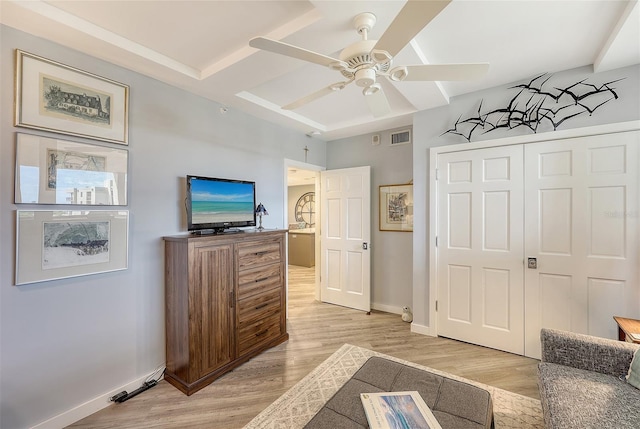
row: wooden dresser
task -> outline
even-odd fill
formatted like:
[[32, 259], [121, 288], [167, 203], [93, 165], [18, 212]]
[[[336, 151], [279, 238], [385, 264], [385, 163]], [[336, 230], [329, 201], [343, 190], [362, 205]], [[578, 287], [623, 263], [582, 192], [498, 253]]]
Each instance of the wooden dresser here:
[[235, 234], [201, 236], [187, 235], [164, 237], [165, 247], [166, 380], [188, 395], [204, 387], [220, 376], [265, 350], [287, 340], [285, 293], [285, 230], [266, 230], [261, 232], [247, 231]]

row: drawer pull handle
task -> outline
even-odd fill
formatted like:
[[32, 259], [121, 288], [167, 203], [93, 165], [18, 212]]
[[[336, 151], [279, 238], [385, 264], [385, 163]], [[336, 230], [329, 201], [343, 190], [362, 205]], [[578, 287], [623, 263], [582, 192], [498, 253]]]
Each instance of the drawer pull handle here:
[[255, 282], [261, 282], [266, 280], [270, 277], [261, 277], [263, 278], [256, 279]]
[[266, 254], [270, 252], [267, 251], [259, 251], [261, 252], [257, 252], [256, 251], [255, 256], [261, 256]]
[[255, 307], [255, 310], [258, 310], [267, 306], [268, 304], [269, 303], [266, 303], [259, 305]]
[[263, 331], [262, 331], [258, 333], [255, 334], [256, 337], [259, 337], [266, 334], [268, 331], [269, 330], [265, 330]]

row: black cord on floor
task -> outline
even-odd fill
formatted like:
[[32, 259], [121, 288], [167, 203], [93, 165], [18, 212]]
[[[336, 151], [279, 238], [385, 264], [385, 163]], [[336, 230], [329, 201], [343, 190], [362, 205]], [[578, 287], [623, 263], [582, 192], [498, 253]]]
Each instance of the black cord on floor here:
[[[152, 373], [146, 380], [141, 387], [129, 393], [127, 391], [123, 391], [109, 398], [109, 400], [113, 402], [120, 403], [124, 402], [151, 388], [158, 384], [159, 381], [162, 377], [166, 369], [165, 367], [161, 367]], [[159, 373], [160, 373], [156, 380], [153, 376]]]

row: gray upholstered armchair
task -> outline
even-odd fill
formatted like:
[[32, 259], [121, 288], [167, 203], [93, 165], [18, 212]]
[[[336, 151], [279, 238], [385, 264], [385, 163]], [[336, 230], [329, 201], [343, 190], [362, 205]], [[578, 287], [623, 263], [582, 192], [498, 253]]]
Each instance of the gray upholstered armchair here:
[[591, 428], [640, 428], [640, 391], [626, 382], [624, 377], [628, 371], [635, 351], [639, 349], [639, 345], [584, 335], [548, 329], [541, 329], [542, 360], [538, 369], [538, 381], [546, 429]]

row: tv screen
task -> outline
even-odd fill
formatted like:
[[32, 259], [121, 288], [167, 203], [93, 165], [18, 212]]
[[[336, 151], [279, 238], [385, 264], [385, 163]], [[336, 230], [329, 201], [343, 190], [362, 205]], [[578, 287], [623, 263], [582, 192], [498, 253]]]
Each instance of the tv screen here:
[[255, 183], [250, 181], [235, 180], [195, 176], [187, 176], [187, 212], [188, 230], [192, 232], [206, 230], [212, 230], [217, 233], [229, 228], [256, 226], [255, 207]]

